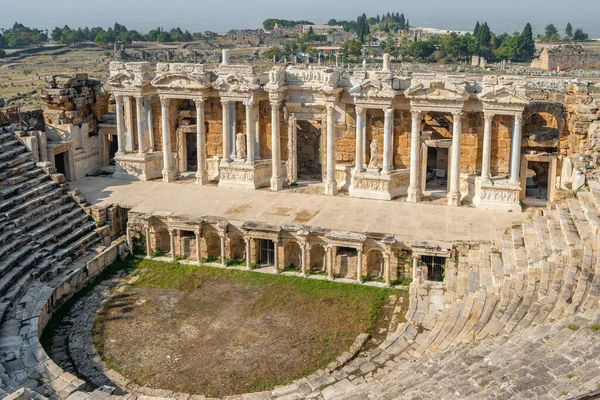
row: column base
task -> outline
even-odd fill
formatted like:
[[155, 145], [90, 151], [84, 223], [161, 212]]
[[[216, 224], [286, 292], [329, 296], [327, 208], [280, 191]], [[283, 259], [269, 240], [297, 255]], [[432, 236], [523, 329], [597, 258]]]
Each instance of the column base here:
[[162, 171], [163, 181], [167, 183], [175, 181], [174, 180], [174, 171], [172, 170], [167, 170], [163, 169]]
[[460, 192], [458, 192], [454, 193], [450, 192], [447, 197], [448, 201], [448, 205], [453, 207], [457, 207], [461, 206], [461, 200], [462, 196]]
[[329, 181], [325, 183], [325, 194], [328, 195], [333, 196], [337, 194], [337, 183], [334, 179], [333, 181]]
[[272, 177], [270, 181], [270, 187], [272, 191], [281, 191], [283, 188], [283, 179], [280, 177]]
[[196, 184], [199, 185], [206, 185], [208, 182], [208, 175], [206, 171], [201, 172], [203, 173], [196, 173]]
[[409, 187], [407, 191], [407, 197], [406, 202], [414, 203], [419, 202], [420, 202], [421, 198], [421, 191], [418, 189], [411, 188]]

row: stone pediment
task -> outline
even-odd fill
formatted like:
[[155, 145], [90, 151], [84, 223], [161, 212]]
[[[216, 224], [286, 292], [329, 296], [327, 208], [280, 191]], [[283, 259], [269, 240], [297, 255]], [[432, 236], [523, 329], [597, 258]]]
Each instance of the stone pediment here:
[[482, 102], [493, 103], [510, 104], [514, 104], [523, 105], [528, 103], [528, 100], [524, 92], [519, 90], [515, 88], [511, 88], [503, 86], [498, 88], [489, 88], [485, 87], [483, 92], [478, 96]]
[[340, 83], [340, 75], [338, 71], [332, 69], [324, 68], [319, 69], [315, 68], [287, 68], [285, 71], [285, 81], [287, 86], [307, 88], [322, 93], [329, 94], [335, 92]]
[[260, 84], [258, 78], [253, 76], [251, 77], [247, 77], [241, 74], [227, 74], [229, 75], [220, 76], [212, 85], [212, 87], [222, 92], [231, 92], [244, 93], [256, 91], [260, 88]]
[[423, 81], [417, 82], [410, 87], [404, 92], [406, 97], [410, 99], [435, 100], [448, 101], [466, 101], [470, 96], [465, 83], [457, 83], [446, 80], [433, 80], [429, 81]]
[[204, 90], [210, 87], [210, 83], [208, 79], [198, 76], [194, 76], [177, 72], [167, 72], [169, 73], [162, 74], [154, 78], [151, 83], [155, 87], [161, 89], [170, 89], [193, 90]]
[[367, 79], [361, 83], [354, 86], [349, 90], [349, 94], [353, 97], [362, 97], [370, 99], [374, 99], [381, 98], [390, 99], [395, 97], [396, 93], [391, 87], [379, 80], [371, 79]]
[[110, 87], [115, 88], [123, 89], [137, 87], [141, 87], [144, 82], [136, 82], [136, 75], [128, 71], [121, 71], [116, 74], [108, 78], [106, 82]]

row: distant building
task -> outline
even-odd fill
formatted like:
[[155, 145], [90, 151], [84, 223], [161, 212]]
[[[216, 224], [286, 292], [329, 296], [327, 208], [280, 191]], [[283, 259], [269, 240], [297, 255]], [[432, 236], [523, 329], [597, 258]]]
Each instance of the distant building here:
[[236, 45], [248, 45], [257, 46], [263, 43], [264, 31], [261, 29], [249, 30], [251, 29], [244, 29], [242, 30], [233, 30], [229, 31], [228, 35], [234, 40]]
[[303, 34], [307, 34], [310, 30], [311, 27], [313, 31], [313, 32], [318, 35], [327, 35], [332, 30], [338, 31], [342, 31], [343, 33], [343, 26], [339, 26], [337, 25], [333, 26], [329, 25], [302, 25], [302, 32]]

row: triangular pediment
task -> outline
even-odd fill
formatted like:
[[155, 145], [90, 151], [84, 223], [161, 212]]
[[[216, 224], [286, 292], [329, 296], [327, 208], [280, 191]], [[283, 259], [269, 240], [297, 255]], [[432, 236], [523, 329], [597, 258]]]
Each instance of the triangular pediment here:
[[498, 103], [511, 104], [527, 104], [528, 100], [526, 96], [514, 89], [505, 87], [501, 87], [494, 90], [485, 91], [479, 95], [479, 99], [484, 102]]
[[209, 85], [208, 81], [201, 78], [181, 73], [167, 73], [158, 76], [152, 80], [151, 84], [155, 87], [165, 89], [173, 89], [196, 90], [205, 90]]
[[107, 82], [111, 87], [116, 88], [126, 88], [133, 87], [137, 86], [135, 80], [135, 76], [133, 73], [126, 71], [122, 71], [115, 75], [108, 78]]
[[448, 100], [465, 100], [469, 98], [469, 93], [464, 85], [456, 84], [448, 82], [438, 81], [431, 81], [426, 83], [422, 82], [418, 83], [412, 86], [405, 91], [405, 96], [410, 99]]

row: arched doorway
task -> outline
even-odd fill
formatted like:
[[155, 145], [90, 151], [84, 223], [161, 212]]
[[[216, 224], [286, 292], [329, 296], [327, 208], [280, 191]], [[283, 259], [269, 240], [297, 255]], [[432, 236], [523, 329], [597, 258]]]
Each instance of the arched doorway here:
[[326, 267], [326, 253], [325, 248], [321, 245], [316, 244], [310, 248], [309, 257], [309, 270], [315, 272], [324, 272]]
[[372, 250], [367, 254], [366, 271], [366, 276], [371, 279], [379, 279], [383, 278], [384, 264], [384, 258], [382, 252], [378, 250]]
[[284, 269], [301, 269], [301, 249], [297, 242], [289, 242], [284, 248]]

